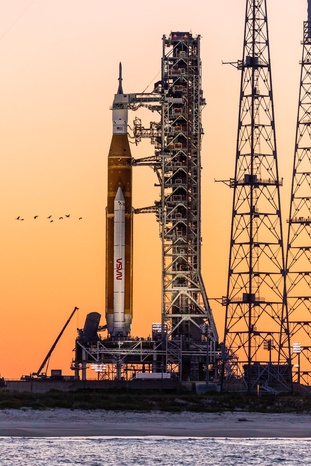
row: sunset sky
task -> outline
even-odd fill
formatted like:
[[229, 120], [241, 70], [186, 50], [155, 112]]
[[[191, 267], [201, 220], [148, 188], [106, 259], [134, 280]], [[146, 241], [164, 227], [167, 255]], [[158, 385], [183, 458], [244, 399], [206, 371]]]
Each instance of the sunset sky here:
[[[226, 288], [232, 191], [222, 183], [213, 181], [231, 178], [234, 173], [240, 74], [234, 67], [221, 63], [242, 59], [245, 0], [212, 1], [208, 0], [168, 2], [121, 1], [108, 3], [102, 0], [0, 0], [0, 143], [1, 163], [0, 176], [1, 218], [0, 289], [0, 374], [6, 378], [17, 378], [36, 371], [75, 306], [80, 307], [53, 354], [49, 369], [61, 369], [69, 375], [77, 329], [83, 327], [86, 313], [100, 311], [104, 325], [105, 243], [105, 217], [107, 174], [107, 157], [112, 133], [111, 106], [118, 84], [118, 62], [123, 62], [123, 92], [150, 92], [161, 71], [162, 37], [175, 30], [186, 31], [201, 35], [202, 85], [207, 104], [203, 112], [202, 195], [203, 276], [221, 339], [223, 335], [224, 308], [214, 300], [226, 294]], [[288, 215], [299, 85], [302, 31], [303, 21], [307, 19], [307, 0], [268, 0], [268, 17], [279, 167], [284, 183], [281, 194], [284, 226]], [[158, 225], [153, 215], [142, 214], [134, 217], [134, 304], [133, 335], [149, 336], [153, 322], [160, 322], [161, 294], [161, 248]], [[149, 206], [160, 197], [155, 176], [149, 167], [135, 167], [133, 177], [133, 207]], [[131, 148], [134, 158], [153, 155], [153, 147], [146, 141]], [[156, 119], [155, 115], [130, 111], [129, 124], [137, 117]]]

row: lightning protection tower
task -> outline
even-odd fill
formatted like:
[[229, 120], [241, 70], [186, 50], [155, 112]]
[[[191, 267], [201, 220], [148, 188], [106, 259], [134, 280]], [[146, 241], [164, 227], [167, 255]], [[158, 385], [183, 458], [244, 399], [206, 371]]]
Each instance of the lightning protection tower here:
[[280, 187], [282, 183], [279, 177], [277, 158], [273, 99], [266, 4], [266, 0], [246, 0], [246, 7], [243, 58], [236, 66], [242, 72], [241, 81], [235, 171], [234, 178], [230, 180], [230, 186], [233, 190], [233, 200], [227, 293], [224, 302], [226, 309], [224, 339], [224, 361], [221, 387], [225, 389], [254, 391], [261, 385], [268, 389], [274, 387], [285, 391], [289, 389], [291, 380], [287, 307], [284, 297], [285, 287], [284, 258], [280, 202]]
[[287, 266], [287, 293], [291, 339], [293, 346], [293, 363], [296, 368], [293, 373], [294, 381], [310, 384], [311, 366], [310, 338], [311, 334], [311, 199], [311, 147], [310, 143], [311, 129], [311, 1], [308, 0], [308, 21], [304, 21], [303, 26], [302, 54], [301, 67], [295, 146], [288, 227], [288, 236], [286, 260]]

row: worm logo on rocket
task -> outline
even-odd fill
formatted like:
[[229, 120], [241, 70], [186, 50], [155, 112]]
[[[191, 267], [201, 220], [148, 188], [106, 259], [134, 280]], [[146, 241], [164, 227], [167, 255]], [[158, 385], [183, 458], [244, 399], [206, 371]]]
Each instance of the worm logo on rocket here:
[[122, 258], [120, 258], [116, 260], [116, 280], [122, 280], [123, 276], [122, 269], [123, 269], [122, 264]]

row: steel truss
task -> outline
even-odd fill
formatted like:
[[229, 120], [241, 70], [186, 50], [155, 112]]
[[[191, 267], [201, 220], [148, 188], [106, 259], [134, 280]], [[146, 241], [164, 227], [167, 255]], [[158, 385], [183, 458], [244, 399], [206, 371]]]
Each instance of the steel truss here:
[[[174, 359], [174, 347], [179, 342], [182, 352], [188, 352], [193, 345], [206, 347], [208, 339], [213, 348], [211, 354], [215, 352], [218, 337], [216, 328], [201, 275], [201, 141], [202, 137], [201, 112], [205, 104], [201, 83], [200, 36], [195, 37], [189, 32], [173, 32], [167, 37], [163, 35], [162, 78], [162, 93], [164, 97], [162, 102], [161, 123], [162, 131], [160, 143], [161, 171], [161, 202], [160, 231], [162, 242], [163, 272], [163, 283], [162, 322], [168, 329], [168, 343], [171, 347], [171, 359]], [[207, 361], [190, 357], [189, 363], [183, 362], [182, 372], [185, 379], [200, 380], [201, 365]], [[175, 351], [177, 362], [181, 363], [178, 351]]]
[[294, 381], [310, 382], [311, 370], [310, 348], [311, 326], [311, 208], [311, 147], [310, 143], [311, 129], [311, 24], [310, 19], [303, 23], [302, 57], [301, 64], [300, 87], [297, 117], [295, 148], [290, 203], [290, 210], [288, 222], [288, 236], [286, 260], [287, 276], [287, 294], [291, 339], [292, 343], [297, 341], [301, 345], [297, 352], [293, 350]]
[[[192, 347], [186, 350], [182, 348], [181, 340], [174, 340], [170, 343], [163, 345], [162, 338], [155, 340], [147, 339], [125, 340], [105, 340], [98, 338], [96, 341], [88, 342], [78, 337], [76, 340], [75, 357], [71, 367], [75, 372], [76, 379], [86, 380], [87, 376], [87, 369], [93, 366], [104, 367], [102, 374], [102, 378], [114, 379], [121, 380], [121, 379], [130, 380], [134, 377], [136, 372], [151, 372], [170, 373], [173, 380], [184, 380], [182, 372], [183, 364], [179, 364], [184, 360], [191, 360], [196, 361], [199, 365], [199, 361], [216, 360], [220, 357], [219, 353], [213, 355], [211, 344], [208, 349], [212, 354], [208, 354], [206, 346], [192, 344]], [[180, 356], [176, 362], [176, 354]], [[163, 367], [163, 361], [167, 364]], [[212, 371], [209, 376], [213, 375]]]
[[[160, 121], [150, 123], [149, 129], [144, 127], [140, 118], [135, 117], [133, 127], [133, 138], [136, 145], [144, 138], [149, 138], [151, 143], [155, 145], [155, 155], [131, 161], [134, 166], [150, 166], [156, 173], [160, 190], [160, 199], [151, 206], [134, 209], [135, 213], [155, 212], [159, 224], [162, 243], [162, 329], [160, 343], [144, 342], [140, 348], [140, 354], [151, 364], [150, 371], [155, 372], [172, 372], [181, 380], [208, 380], [212, 375], [217, 376], [220, 356], [218, 349], [218, 335], [201, 274], [201, 141], [203, 132], [201, 122], [201, 111], [205, 104], [201, 84], [200, 36], [194, 37], [190, 32], [172, 32], [169, 37], [163, 36], [162, 76], [160, 81], [156, 82], [152, 93], [128, 94], [126, 105], [128, 109], [136, 111], [143, 107], [159, 114]], [[128, 342], [120, 341], [122, 347], [111, 350], [111, 344], [97, 343], [102, 347], [92, 351], [79, 349], [81, 345], [77, 339], [77, 355], [74, 365], [84, 373], [88, 357], [102, 363], [108, 360], [117, 367], [117, 377], [121, 377], [120, 367], [127, 367], [135, 361], [136, 365], [146, 364], [137, 357], [136, 347]], [[80, 362], [84, 351], [86, 356], [84, 362]], [[125, 355], [124, 348], [129, 348]]]
[[237, 63], [237, 68], [242, 72], [241, 82], [236, 157], [234, 178], [230, 180], [230, 186], [233, 190], [233, 200], [227, 292], [224, 302], [226, 309], [224, 341], [224, 359], [222, 379], [222, 388], [252, 391], [261, 386], [271, 386], [283, 391], [290, 389], [291, 383], [290, 349], [285, 288], [284, 258], [280, 198], [280, 187], [282, 183], [279, 177], [277, 159], [274, 114], [266, 4], [266, 0], [246, 0], [246, 6], [243, 59]]
[[[205, 104], [201, 84], [200, 36], [194, 37], [190, 32], [173, 32], [169, 37], [163, 36], [162, 76], [151, 93], [127, 94], [122, 105], [131, 110], [136, 111], [143, 107], [159, 115], [161, 121], [151, 122], [148, 128], [144, 127], [140, 118], [135, 117], [132, 130], [134, 142], [138, 144], [143, 138], [149, 138], [151, 143], [155, 145], [154, 155], [140, 159], [132, 159], [132, 166], [150, 166], [156, 173], [160, 190], [160, 200], [150, 206], [133, 209], [135, 213], [155, 213], [159, 224], [162, 243], [162, 316], [160, 341], [154, 346], [152, 342], [143, 343], [139, 351], [151, 364], [150, 371], [155, 372], [171, 372], [181, 380], [207, 380], [218, 376], [221, 355], [218, 349], [218, 335], [201, 274], [201, 141], [203, 132], [201, 122], [201, 111]], [[138, 358], [136, 348], [130, 342], [120, 341], [122, 347], [111, 350], [111, 342], [106, 345], [99, 341], [100, 348], [90, 351], [85, 343], [77, 339], [76, 356], [73, 366], [78, 374], [81, 369], [84, 377], [88, 362], [103, 363], [108, 359], [110, 364], [116, 364], [117, 377], [121, 377], [120, 369], [134, 363], [140, 365], [146, 363]], [[129, 350], [124, 354], [124, 347]]]
[[172, 32], [169, 37], [163, 36], [162, 77], [154, 86], [154, 93], [147, 95], [132, 95], [130, 108], [136, 110], [143, 106], [160, 114], [160, 122], [151, 122], [149, 128], [145, 128], [139, 118], [134, 119], [133, 135], [136, 143], [140, 142], [142, 138], [148, 138], [155, 146], [155, 156], [134, 160], [132, 165], [149, 165], [155, 172], [159, 180], [160, 194], [160, 201], [146, 208], [135, 209], [135, 213], [155, 212], [159, 223], [162, 243], [162, 310], [163, 346], [166, 350], [162, 365], [179, 367], [177, 371], [184, 380], [200, 380], [206, 370], [206, 357], [190, 357], [188, 353], [196, 346], [198, 353], [208, 352], [209, 356], [208, 364], [215, 368], [219, 362], [217, 356], [218, 335], [201, 274], [201, 141], [203, 132], [201, 122], [201, 111], [205, 104], [201, 83], [200, 36], [194, 37], [190, 32]]

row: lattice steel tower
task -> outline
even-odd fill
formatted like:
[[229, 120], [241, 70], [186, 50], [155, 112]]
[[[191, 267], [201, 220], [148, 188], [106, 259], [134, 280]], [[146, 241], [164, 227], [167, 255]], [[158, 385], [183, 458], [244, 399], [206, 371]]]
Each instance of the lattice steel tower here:
[[[160, 235], [162, 243], [162, 356], [161, 367], [179, 374], [182, 380], [203, 380], [210, 375], [206, 372], [207, 361], [212, 373], [217, 373], [220, 356], [218, 349], [218, 335], [201, 274], [201, 147], [202, 133], [201, 112], [205, 104], [201, 84], [200, 36], [194, 36], [189, 32], [173, 32], [168, 36], [163, 36], [163, 48], [161, 78], [155, 85], [153, 95], [136, 96], [134, 110], [142, 103], [150, 109], [160, 113], [161, 122], [151, 122], [150, 128], [144, 128], [139, 117], [134, 122], [134, 136], [137, 143], [142, 137], [149, 138], [155, 145], [155, 155], [134, 161], [134, 165], [149, 165], [157, 173], [160, 189], [160, 201], [150, 208], [135, 209], [135, 213], [146, 212], [156, 212], [160, 227]], [[157, 98], [160, 105], [152, 106], [153, 96]]]
[[302, 57], [301, 64], [300, 86], [297, 118], [295, 148], [291, 194], [290, 210], [288, 224], [288, 237], [286, 261], [288, 272], [287, 281], [288, 303], [291, 338], [292, 343], [296, 342], [293, 348], [293, 362], [295, 369], [293, 375], [295, 381], [310, 384], [311, 368], [311, 347], [310, 343], [311, 331], [311, 146], [310, 142], [311, 130], [311, 1], [308, 0], [308, 20], [303, 23]]
[[291, 384], [290, 351], [287, 309], [284, 297], [285, 293], [284, 257], [280, 201], [280, 187], [282, 183], [279, 177], [277, 158], [273, 99], [266, 4], [266, 0], [246, 0], [243, 59], [237, 63], [237, 68], [242, 72], [241, 83], [235, 170], [234, 178], [230, 180], [230, 186], [233, 190], [233, 200], [227, 294], [223, 301], [226, 306], [224, 341], [224, 361], [222, 381], [223, 388], [252, 391], [260, 385], [267, 388], [274, 387], [286, 391]]
[[161, 226], [163, 269], [163, 287], [162, 322], [168, 331], [167, 365], [179, 361], [183, 379], [199, 380], [202, 376], [202, 367], [206, 362], [206, 346], [205, 337], [209, 332], [210, 355], [214, 354], [215, 346], [218, 339], [216, 328], [208, 301], [201, 274], [201, 142], [202, 136], [201, 113], [204, 102], [201, 83], [200, 36], [195, 37], [189, 32], [172, 32], [169, 37], [163, 37], [162, 78], [163, 103], [162, 108], [162, 120], [161, 157], [162, 161], [161, 208], [162, 213]]

